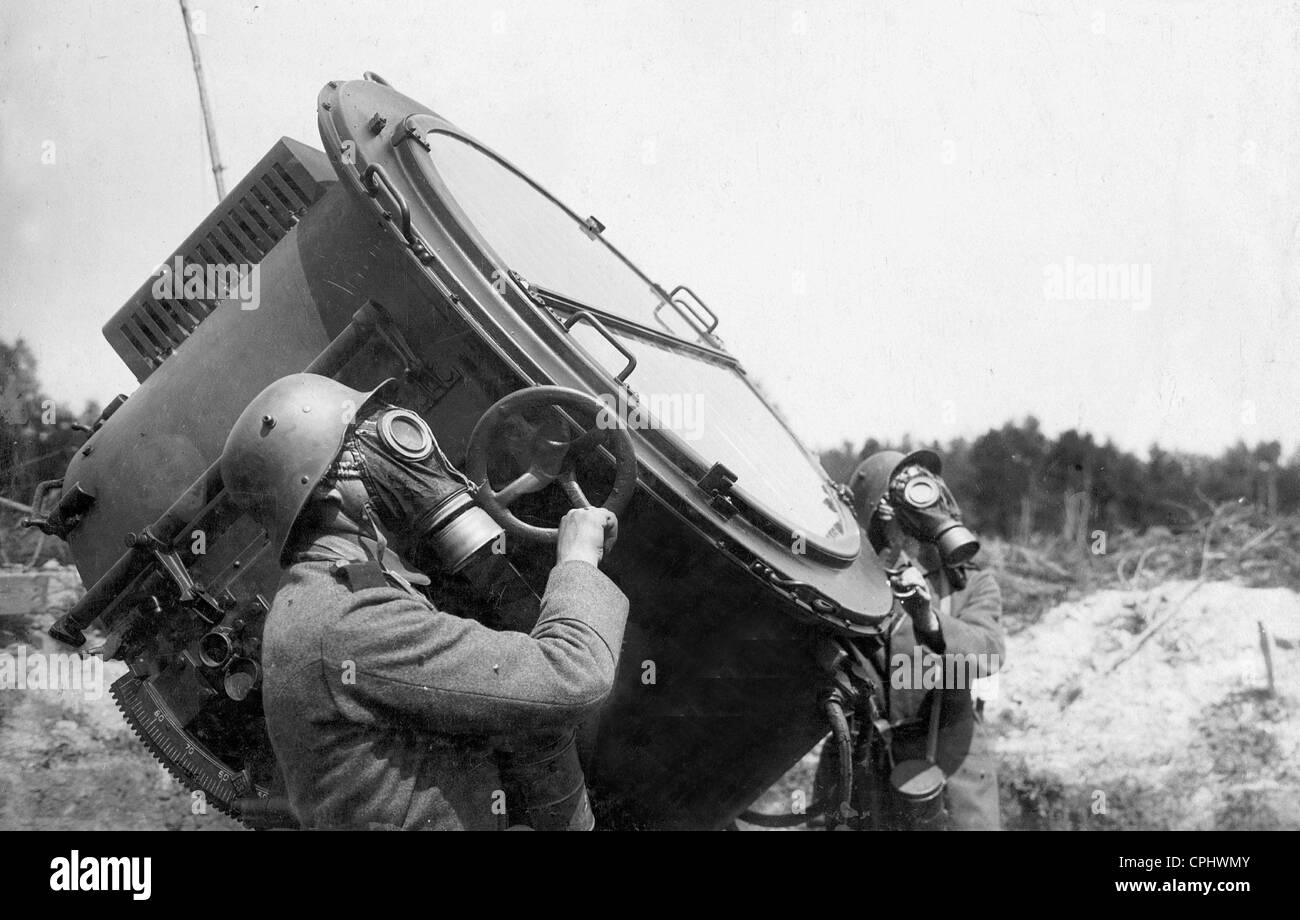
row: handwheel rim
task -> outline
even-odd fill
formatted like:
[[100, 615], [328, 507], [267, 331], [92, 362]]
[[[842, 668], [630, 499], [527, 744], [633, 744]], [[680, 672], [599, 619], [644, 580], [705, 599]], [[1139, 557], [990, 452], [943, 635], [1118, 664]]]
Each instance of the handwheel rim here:
[[[506, 395], [486, 410], [473, 429], [467, 447], [465, 471], [476, 490], [476, 498], [482, 508], [510, 535], [537, 542], [555, 544], [558, 539], [558, 527], [544, 527], [522, 521], [498, 498], [500, 491], [491, 484], [488, 468], [488, 449], [493, 433], [514, 413], [544, 406], [563, 408], [581, 408], [593, 413], [600, 428], [602, 419], [608, 419], [603, 445], [613, 454], [616, 466], [613, 486], [601, 507], [621, 518], [635, 490], [637, 479], [637, 464], [634, 446], [629, 431], [621, 418], [604, 403], [592, 396], [566, 387], [548, 385], [525, 388]], [[582, 489], [573, 481], [580, 495]]]

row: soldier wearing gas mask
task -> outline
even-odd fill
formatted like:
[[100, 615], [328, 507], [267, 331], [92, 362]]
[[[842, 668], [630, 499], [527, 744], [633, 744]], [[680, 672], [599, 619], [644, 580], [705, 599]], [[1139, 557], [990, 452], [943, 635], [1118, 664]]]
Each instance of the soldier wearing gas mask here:
[[[596, 709], [611, 689], [628, 609], [627, 598], [597, 567], [616, 537], [617, 523], [610, 511], [572, 509], [560, 523], [556, 560], [532, 632], [501, 631], [439, 609], [418, 588], [430, 582], [420, 570], [471, 574], [491, 566], [502, 531], [472, 500], [468, 483], [446, 459], [426, 423], [415, 412], [376, 399], [383, 386], [363, 393], [316, 374], [295, 374], [275, 382], [254, 398], [233, 426], [221, 458], [222, 480], [235, 501], [265, 529], [284, 572], [263, 633], [263, 698], [268, 731], [287, 785], [291, 810], [303, 828], [437, 829], [501, 829], [521, 822], [550, 828], [589, 829], [593, 823], [573, 740], [577, 724]], [[505, 801], [510, 770], [526, 792], [524, 803]]]
[[[865, 798], [880, 805], [876, 825], [895, 828], [1000, 829], [995, 756], [979, 703], [972, 691], [998, 671], [1005, 654], [1005, 639], [1000, 625], [1001, 595], [994, 577], [971, 562], [980, 548], [975, 536], [961, 522], [960, 509], [941, 477], [941, 459], [932, 451], [920, 450], [907, 454], [883, 450], [862, 461], [850, 480], [855, 509], [870, 541], [891, 574], [891, 583], [900, 609], [886, 641], [885, 656], [890, 672], [884, 677], [889, 737], [876, 742], [888, 746], [867, 782], [876, 785]], [[828, 745], [818, 776], [824, 786], [835, 769], [833, 746]]]

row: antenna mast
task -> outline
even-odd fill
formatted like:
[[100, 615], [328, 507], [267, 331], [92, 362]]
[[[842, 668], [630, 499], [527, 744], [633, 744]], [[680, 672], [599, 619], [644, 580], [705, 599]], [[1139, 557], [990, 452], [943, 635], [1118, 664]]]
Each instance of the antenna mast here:
[[205, 81], [197, 41], [193, 31], [190, 12], [186, 0], [178, 0], [181, 10], [197, 83], [200, 102], [206, 133], [214, 182], [219, 200], [225, 198], [225, 186], [222, 174], [224, 169], [220, 161], [214, 122], [211, 115]]

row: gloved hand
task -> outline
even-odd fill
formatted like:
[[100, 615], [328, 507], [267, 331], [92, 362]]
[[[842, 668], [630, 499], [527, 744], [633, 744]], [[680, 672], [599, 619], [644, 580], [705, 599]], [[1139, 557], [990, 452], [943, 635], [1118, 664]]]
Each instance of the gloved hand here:
[[903, 609], [910, 616], [915, 632], [922, 634], [937, 634], [941, 628], [932, 604], [932, 594], [929, 584], [921, 570], [912, 564], [898, 570], [890, 571], [890, 587]]
[[585, 561], [597, 567], [603, 557], [611, 550], [617, 538], [618, 526], [616, 516], [608, 510], [597, 508], [576, 508], [568, 511], [560, 521], [557, 544], [557, 565], [567, 561]]

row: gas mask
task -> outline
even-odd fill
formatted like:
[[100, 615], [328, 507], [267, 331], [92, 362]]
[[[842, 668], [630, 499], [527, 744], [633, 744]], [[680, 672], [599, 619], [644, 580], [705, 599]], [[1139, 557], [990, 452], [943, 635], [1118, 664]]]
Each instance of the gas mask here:
[[366, 407], [327, 476], [362, 480], [370, 500], [368, 507], [391, 536], [399, 553], [421, 571], [467, 572], [488, 556], [505, 532], [473, 501], [468, 480], [446, 459], [424, 418], [408, 409], [380, 403]]
[[941, 477], [917, 464], [912, 464], [899, 471], [891, 480], [886, 499], [903, 532], [922, 542], [936, 545], [945, 568], [960, 575], [959, 567], [970, 561], [979, 551], [980, 545], [974, 534], [962, 523], [960, 509]]

